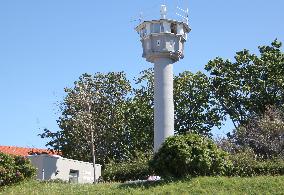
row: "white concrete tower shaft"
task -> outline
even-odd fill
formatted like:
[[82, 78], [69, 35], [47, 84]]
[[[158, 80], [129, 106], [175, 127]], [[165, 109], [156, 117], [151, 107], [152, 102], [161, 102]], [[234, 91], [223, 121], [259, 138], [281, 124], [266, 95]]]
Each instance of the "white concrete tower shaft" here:
[[154, 151], [156, 152], [167, 137], [174, 135], [174, 111], [173, 88], [173, 64], [172, 66], [173, 61], [171, 58], [163, 57], [161, 58], [157, 58], [154, 62]]

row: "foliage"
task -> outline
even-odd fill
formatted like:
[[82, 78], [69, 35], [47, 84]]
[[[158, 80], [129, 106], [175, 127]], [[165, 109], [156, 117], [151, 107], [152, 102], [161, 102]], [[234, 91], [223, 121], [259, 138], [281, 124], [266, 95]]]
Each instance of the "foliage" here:
[[236, 176], [247, 176], [266, 175], [284, 175], [284, 160], [282, 159], [277, 158], [271, 159], [263, 159], [257, 156], [252, 150], [248, 148], [233, 154], [230, 157], [230, 159], [233, 163], [233, 168], [231, 174], [231, 175]]
[[[98, 73], [94, 75], [83, 74], [75, 83], [73, 88], [65, 88], [66, 96], [61, 105], [60, 110], [62, 114], [58, 120], [59, 130], [54, 132], [47, 129], [39, 136], [49, 139], [46, 145], [56, 150], [60, 150], [63, 156], [69, 158], [87, 161], [91, 161], [91, 132], [94, 131], [94, 139], [95, 151], [98, 163], [105, 164], [111, 161], [120, 162], [126, 161], [132, 158], [138, 152], [148, 151], [153, 149], [154, 126], [153, 122], [154, 114], [153, 96], [154, 92], [153, 84], [154, 82], [153, 69], [143, 70], [136, 80], [135, 87], [131, 88], [130, 83], [123, 72], [114, 73], [110, 72], [106, 74]], [[221, 117], [216, 105], [208, 88], [209, 82], [207, 76], [201, 73], [193, 74], [189, 72], [184, 72], [174, 78], [175, 87], [174, 96], [176, 100], [176, 105], [175, 118], [176, 122], [175, 127], [177, 133], [182, 134], [189, 131], [205, 135], [209, 135], [212, 128], [220, 125]]]
[[[217, 103], [214, 99], [210, 90], [210, 85], [209, 78], [205, 74], [198, 72], [195, 74], [188, 71], [185, 71], [174, 77], [174, 93], [175, 119], [175, 133], [180, 134], [188, 133], [189, 132], [193, 132], [204, 135], [209, 135], [213, 127], [220, 127], [222, 119], [222, 113], [219, 112], [219, 107]], [[142, 72], [142, 73], [138, 80], [138, 84], [145, 83], [142, 87], [135, 91], [135, 95], [134, 99], [140, 96], [141, 103], [144, 102], [144, 110], [146, 111], [143, 120], [138, 122], [143, 125], [146, 121], [148, 125], [145, 127], [154, 127], [153, 121], [154, 85], [154, 72], [152, 68], [147, 70]]]
[[222, 175], [226, 174], [230, 171], [231, 167], [231, 162], [229, 161], [227, 153], [219, 149], [215, 143], [211, 139], [203, 137], [199, 135], [195, 134], [187, 134], [167, 138], [159, 150], [154, 156], [150, 163], [150, 167], [155, 171], [155, 173], [164, 177], [184, 177], [188, 175], [194, 176], [205, 175]]
[[254, 176], [255, 172], [254, 166], [258, 163], [257, 157], [256, 156], [252, 150], [247, 148], [248, 149], [244, 149], [241, 151], [239, 151], [230, 155], [230, 160], [231, 160], [233, 164], [233, 168], [231, 173], [229, 174], [236, 176]]
[[[92, 126], [94, 131], [94, 139], [95, 151], [98, 163], [104, 164], [110, 161], [110, 159], [115, 159], [120, 160], [126, 157], [128, 144], [126, 144], [128, 137], [124, 124], [126, 120], [123, 111], [127, 100], [127, 96], [130, 90], [130, 84], [123, 72], [111, 72], [106, 74], [97, 73], [93, 76], [84, 73], [74, 84], [74, 88], [66, 88], [65, 91], [67, 94], [61, 106], [61, 110], [62, 114], [58, 120], [58, 124], [61, 129], [55, 132], [45, 129], [45, 132], [40, 137], [52, 139], [46, 145], [61, 151], [63, 156], [69, 158], [87, 161], [91, 161], [90, 140], [90, 126]], [[90, 98], [90, 102], [86, 102], [82, 96], [82, 90], [87, 90]], [[86, 112], [86, 106], [91, 102], [91, 108], [90, 112]]]
[[219, 140], [218, 145], [224, 150], [230, 153], [229, 159], [230, 159], [233, 164], [230, 175], [235, 176], [245, 176], [268, 175], [283, 175], [284, 173], [284, 159], [278, 156], [269, 158], [266, 158], [266, 156], [258, 155], [260, 154], [255, 153], [253, 149], [249, 147], [240, 146], [235, 143], [230, 139], [221, 139], [223, 140]]
[[194, 74], [188, 71], [185, 71], [174, 77], [174, 100], [175, 108], [175, 130], [177, 134], [182, 134], [192, 132], [204, 135], [210, 135], [212, 128], [216, 126], [220, 128], [222, 117], [222, 113], [219, 111], [220, 109], [212, 94], [210, 90], [210, 84], [209, 79], [204, 73], [198, 72]]
[[217, 141], [219, 146], [224, 150], [228, 152], [233, 154], [241, 152], [249, 148], [258, 158], [268, 158], [266, 159], [275, 158], [280, 158], [284, 159], [284, 115], [282, 111], [274, 107], [267, 107], [267, 108], [263, 115], [255, 117], [249, 120], [246, 125], [243, 125], [234, 130], [232, 134], [229, 134], [229, 137]]
[[181, 180], [170, 182], [165, 181], [127, 184], [111, 183], [107, 183], [95, 185], [89, 184], [76, 185], [57, 183], [43, 183], [35, 181], [24, 182], [18, 185], [11, 186], [0, 189], [0, 193], [7, 194], [19, 194], [23, 195], [38, 194], [74, 194], [78, 195], [93, 194], [162, 194], [237, 194], [281, 194], [284, 190], [284, 176], [263, 176], [261, 177], [251, 177], [247, 178], [239, 177], [198, 177], [190, 179]]
[[236, 128], [237, 126], [245, 124], [251, 117], [263, 114], [267, 105], [274, 105], [277, 107], [281, 107], [284, 102], [284, 53], [280, 50], [282, 44], [276, 40], [272, 42], [271, 46], [263, 46], [259, 47], [260, 56], [250, 53], [247, 49], [236, 53], [235, 62], [231, 62], [230, 60], [225, 60], [219, 57], [209, 62], [205, 68], [210, 73], [211, 89], [219, 103], [222, 107], [222, 111], [230, 116]]
[[43, 180], [39, 181], [42, 183], [63, 183], [61, 184], [66, 183], [64, 184], [70, 183], [68, 181], [57, 178], [57, 179]]
[[260, 156], [263, 156], [267, 158], [275, 157], [275, 156], [284, 158], [284, 113], [274, 107], [268, 107], [263, 116], [255, 117], [249, 120], [248, 124], [247, 124], [236, 129], [232, 137], [235, 139], [236, 143], [241, 146], [246, 147], [252, 148], [255, 153]]
[[152, 172], [148, 164], [149, 158], [149, 156], [144, 156], [144, 155], [130, 161], [121, 163], [116, 163], [114, 162], [107, 164], [103, 172], [103, 180], [106, 181], [114, 181], [121, 182], [139, 180], [144, 180], [148, 178], [148, 176], [150, 176]]
[[32, 166], [30, 162], [27, 158], [19, 156], [13, 156], [2, 153], [0, 153], [0, 186], [6, 185], [10, 185], [10, 184], [19, 182], [29, 178], [32, 178], [35, 174], [36, 169]]
[[255, 175], [284, 175], [284, 161], [283, 159], [279, 159], [275, 158], [277, 159], [270, 159], [259, 162], [254, 166]]
[[152, 69], [148, 69], [140, 73], [139, 77], [135, 79], [135, 87], [132, 88], [132, 96], [128, 98], [127, 104], [124, 109], [125, 116], [126, 120], [125, 128], [126, 128], [129, 135], [129, 146], [130, 158], [135, 157], [137, 153], [142, 152], [153, 150], [154, 130], [154, 111], [153, 92], [154, 94], [153, 85], [153, 78]]

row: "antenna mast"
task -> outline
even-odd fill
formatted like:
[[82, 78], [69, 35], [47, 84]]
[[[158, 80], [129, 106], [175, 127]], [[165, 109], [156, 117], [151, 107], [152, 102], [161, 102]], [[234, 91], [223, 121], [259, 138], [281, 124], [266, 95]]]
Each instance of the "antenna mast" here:
[[189, 9], [188, 8], [185, 10], [177, 6], [177, 9], [185, 13], [185, 16], [178, 13], [175, 14], [177, 15], [184, 19], [187, 25], [189, 21], [188, 17], [189, 19]]
[[143, 14], [142, 10], [139, 14], [139, 22], [141, 23], [143, 19]]
[[166, 19], [167, 12], [167, 8], [166, 5], [161, 5], [160, 11], [161, 17], [161, 19]]

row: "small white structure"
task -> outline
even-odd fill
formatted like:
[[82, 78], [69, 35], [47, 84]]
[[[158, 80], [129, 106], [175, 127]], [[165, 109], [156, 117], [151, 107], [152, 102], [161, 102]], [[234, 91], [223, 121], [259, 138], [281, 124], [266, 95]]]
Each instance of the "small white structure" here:
[[[56, 155], [51, 156], [46, 154], [40, 155], [32, 155], [28, 156], [32, 163], [37, 169], [37, 174], [36, 178], [40, 180], [47, 180], [60, 179], [65, 181], [69, 181], [71, 183], [93, 183], [94, 179], [94, 171], [93, 164], [91, 163], [80, 161], [64, 158], [60, 156]], [[101, 176], [101, 165], [96, 164], [96, 180]]]
[[187, 39], [187, 35], [191, 30], [187, 23], [188, 19], [186, 18], [186, 22], [166, 19], [167, 9], [165, 5], [161, 5], [161, 19], [157, 20], [145, 21], [138, 25], [135, 29], [140, 35], [143, 49], [142, 57], [146, 58], [148, 62], [154, 63], [154, 152], [157, 152], [164, 141], [167, 137], [174, 135], [174, 111], [173, 88], [173, 65], [171, 65], [184, 57], [184, 44]]

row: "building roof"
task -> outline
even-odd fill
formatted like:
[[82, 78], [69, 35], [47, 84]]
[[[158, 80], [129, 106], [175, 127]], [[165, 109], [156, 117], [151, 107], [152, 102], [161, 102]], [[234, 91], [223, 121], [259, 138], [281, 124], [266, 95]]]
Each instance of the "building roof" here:
[[13, 146], [0, 146], [0, 152], [7, 154], [15, 155], [20, 156], [27, 156], [31, 154], [43, 154], [54, 155], [58, 155], [59, 153], [53, 150], [43, 149], [33, 148], [29, 148]]

